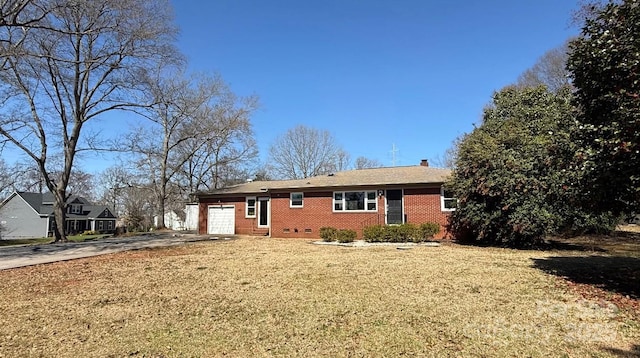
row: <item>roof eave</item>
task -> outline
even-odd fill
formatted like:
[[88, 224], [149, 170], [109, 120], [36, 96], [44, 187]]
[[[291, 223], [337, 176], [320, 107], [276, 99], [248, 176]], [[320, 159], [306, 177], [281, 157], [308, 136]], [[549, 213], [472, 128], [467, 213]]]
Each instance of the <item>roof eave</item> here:
[[393, 183], [378, 183], [356, 184], [341, 184], [317, 186], [310, 185], [304, 186], [291, 186], [275, 188], [271, 188], [261, 191], [250, 190], [244, 191], [241, 190], [237, 191], [226, 191], [203, 193], [199, 193], [193, 194], [199, 198], [206, 198], [225, 197], [237, 195], [238, 196], [243, 196], [250, 195], [257, 196], [262, 194], [266, 194], [270, 192], [281, 192], [295, 190], [313, 190], [317, 191], [327, 189], [370, 187], [409, 186], [442, 185], [446, 181], [421, 182]]

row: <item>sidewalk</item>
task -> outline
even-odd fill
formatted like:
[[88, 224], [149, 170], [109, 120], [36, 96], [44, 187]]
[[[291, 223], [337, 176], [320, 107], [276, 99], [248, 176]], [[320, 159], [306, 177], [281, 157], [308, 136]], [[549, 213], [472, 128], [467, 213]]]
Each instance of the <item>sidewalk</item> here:
[[0, 247], [0, 270], [54, 262], [101, 255], [131, 250], [147, 248], [175, 246], [190, 242], [210, 240], [210, 236], [202, 236], [190, 234], [166, 233], [131, 237], [102, 239], [75, 243], [71, 242], [67, 243]]

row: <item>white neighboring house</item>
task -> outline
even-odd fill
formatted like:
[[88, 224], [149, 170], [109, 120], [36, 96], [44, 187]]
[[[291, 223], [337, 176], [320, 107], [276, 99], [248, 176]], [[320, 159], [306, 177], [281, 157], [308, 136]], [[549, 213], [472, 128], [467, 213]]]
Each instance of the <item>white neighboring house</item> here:
[[[164, 217], [164, 225], [168, 228], [175, 230], [197, 230], [198, 226], [198, 204], [196, 203], [194, 204], [187, 204], [183, 211], [182, 215], [173, 210], [165, 212]], [[154, 223], [157, 227], [159, 221], [158, 216], [154, 216]]]
[[198, 230], [199, 208], [199, 203], [193, 203], [191, 204], [187, 204], [185, 210], [186, 214], [185, 223], [185, 230]]

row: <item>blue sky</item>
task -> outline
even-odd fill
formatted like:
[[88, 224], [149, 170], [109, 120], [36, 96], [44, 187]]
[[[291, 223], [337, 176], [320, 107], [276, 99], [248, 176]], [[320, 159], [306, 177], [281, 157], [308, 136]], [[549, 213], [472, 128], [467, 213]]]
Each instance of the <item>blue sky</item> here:
[[335, 0], [313, 1], [275, 0], [221, 0], [215, 1], [173, 0], [175, 16], [180, 29], [179, 47], [188, 58], [191, 71], [218, 71], [239, 95], [257, 94], [262, 105], [253, 118], [254, 128], [262, 159], [266, 159], [268, 148], [275, 138], [298, 124], [330, 131], [352, 157], [365, 156], [388, 165], [393, 165], [392, 146], [396, 146], [395, 165], [415, 165], [423, 158], [432, 159], [442, 154], [456, 137], [471, 130], [481, 117], [483, 108], [490, 100], [493, 92], [513, 82], [544, 53], [580, 31], [570, 23], [572, 12], [578, 8], [578, 1], [558, 0], [515, 1], [381, 0]]
[[[513, 82], [543, 54], [580, 32], [571, 22], [572, 13], [578, 8], [580, 0], [487, 0], [483, 1], [413, 0], [268, 0], [172, 0], [176, 22], [181, 30], [177, 45], [188, 59], [190, 72], [218, 72], [238, 95], [258, 95], [262, 106], [251, 118], [262, 161], [267, 159], [268, 149], [276, 137], [299, 124], [331, 132], [353, 160], [360, 156], [378, 160], [385, 165], [416, 165], [423, 159], [434, 159], [442, 155], [456, 137], [471, 130], [480, 120], [483, 108], [489, 103], [493, 92]], [[84, 154], [76, 159], [77, 167], [96, 174], [113, 164], [108, 156]], [[114, 119], [111, 114], [93, 124], [111, 133]], [[10, 163], [24, 156], [6, 147], [1, 155]], [[120, 117], [119, 124], [128, 120], [125, 114], [113, 114]], [[128, 129], [125, 124], [116, 126], [123, 131]]]

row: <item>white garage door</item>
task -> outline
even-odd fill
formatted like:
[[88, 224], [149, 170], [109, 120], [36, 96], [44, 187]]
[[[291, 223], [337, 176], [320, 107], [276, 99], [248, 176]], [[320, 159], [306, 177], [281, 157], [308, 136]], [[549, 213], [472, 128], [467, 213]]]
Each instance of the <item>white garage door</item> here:
[[235, 234], [235, 207], [231, 205], [227, 206], [210, 206], [208, 209], [208, 234], [227, 234], [231, 235]]

